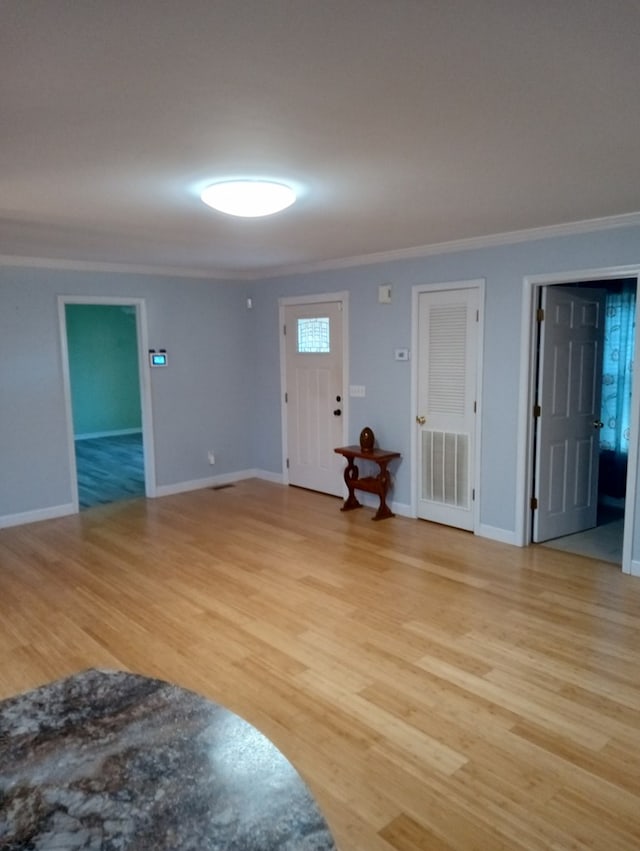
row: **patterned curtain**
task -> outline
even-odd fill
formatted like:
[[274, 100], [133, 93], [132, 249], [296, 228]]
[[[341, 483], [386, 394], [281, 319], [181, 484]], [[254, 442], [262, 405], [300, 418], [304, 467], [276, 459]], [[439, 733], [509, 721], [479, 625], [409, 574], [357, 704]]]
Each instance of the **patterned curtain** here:
[[601, 419], [603, 424], [600, 435], [600, 449], [612, 451], [617, 454], [628, 454], [635, 329], [635, 306], [636, 302], [635, 281], [623, 285], [622, 292], [608, 292], [606, 303], [605, 337], [603, 362], [602, 405]]

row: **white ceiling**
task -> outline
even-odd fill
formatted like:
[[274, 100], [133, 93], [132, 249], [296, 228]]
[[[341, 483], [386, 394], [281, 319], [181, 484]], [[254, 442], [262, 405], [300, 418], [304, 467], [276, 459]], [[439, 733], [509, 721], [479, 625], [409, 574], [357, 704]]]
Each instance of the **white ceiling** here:
[[[640, 2], [636, 0], [81, 0], [2, 0], [0, 35], [0, 255], [170, 268], [227, 277], [259, 277], [285, 270], [339, 265], [347, 259], [476, 237], [640, 211]], [[299, 203], [270, 219], [238, 220], [213, 212], [198, 199], [199, 190], [213, 180], [237, 176], [266, 177], [290, 181], [302, 190]]]

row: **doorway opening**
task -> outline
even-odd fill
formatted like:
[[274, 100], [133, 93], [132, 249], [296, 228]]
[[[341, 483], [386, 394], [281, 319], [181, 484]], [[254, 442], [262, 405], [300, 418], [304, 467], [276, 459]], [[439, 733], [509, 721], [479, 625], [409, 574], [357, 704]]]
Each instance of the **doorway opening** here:
[[69, 462], [75, 511], [122, 500], [154, 495], [155, 487], [152, 464], [149, 387], [146, 377], [144, 318], [142, 303], [137, 300], [81, 299], [61, 297], [59, 304], [69, 442]]
[[[533, 290], [531, 335], [530, 398], [533, 415], [529, 448], [529, 473], [527, 500], [531, 499], [526, 543], [537, 542], [541, 545], [621, 565], [630, 571], [630, 537], [632, 525], [632, 505], [635, 501], [635, 474], [627, 476], [628, 470], [634, 471], [636, 449], [633, 434], [637, 432], [632, 402], [633, 364], [637, 307], [637, 275], [612, 276], [573, 277], [569, 280], [540, 282]], [[551, 319], [542, 306], [549, 303], [555, 311], [565, 310], [566, 316], [579, 305], [584, 317], [597, 302], [601, 305], [602, 319], [598, 342], [590, 347], [570, 340], [571, 331], [559, 322], [552, 332], [544, 326]], [[586, 433], [572, 420], [569, 426], [569, 398], [581, 393], [580, 402], [572, 402], [578, 420], [581, 406]], [[563, 512], [570, 513], [573, 499], [573, 514], [581, 518], [565, 527]], [[593, 353], [593, 361], [583, 379], [577, 377], [579, 362], [581, 371]], [[540, 518], [555, 513], [548, 507], [555, 498], [558, 510], [549, 523]], [[549, 419], [558, 411], [557, 424], [549, 426]], [[557, 409], [550, 411], [552, 397], [559, 400]], [[566, 427], [559, 421], [564, 417], [565, 395], [567, 412]], [[576, 468], [573, 476], [566, 473], [572, 463]], [[555, 467], [551, 460], [554, 451], [559, 456]], [[558, 422], [569, 434], [557, 432]], [[548, 383], [555, 368], [550, 392]]]

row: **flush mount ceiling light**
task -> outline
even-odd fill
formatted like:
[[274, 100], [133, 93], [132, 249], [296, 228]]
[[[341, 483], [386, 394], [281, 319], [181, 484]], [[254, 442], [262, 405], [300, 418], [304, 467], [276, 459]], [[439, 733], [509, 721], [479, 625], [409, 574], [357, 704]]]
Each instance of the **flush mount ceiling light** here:
[[213, 184], [204, 189], [200, 196], [202, 201], [210, 207], [230, 215], [244, 217], [259, 217], [274, 214], [290, 206], [296, 199], [296, 194], [291, 187], [277, 182], [260, 180], [233, 180]]

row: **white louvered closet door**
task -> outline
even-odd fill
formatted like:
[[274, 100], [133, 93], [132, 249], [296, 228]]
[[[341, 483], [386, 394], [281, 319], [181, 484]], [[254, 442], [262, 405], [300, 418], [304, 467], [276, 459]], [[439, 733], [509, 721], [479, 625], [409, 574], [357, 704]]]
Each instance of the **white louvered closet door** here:
[[462, 288], [419, 293], [418, 358], [418, 410], [417, 414], [418, 442], [418, 514], [420, 518], [469, 530], [474, 528], [473, 496], [474, 492], [473, 474], [475, 467], [475, 403], [476, 399], [479, 292], [478, 288]]

